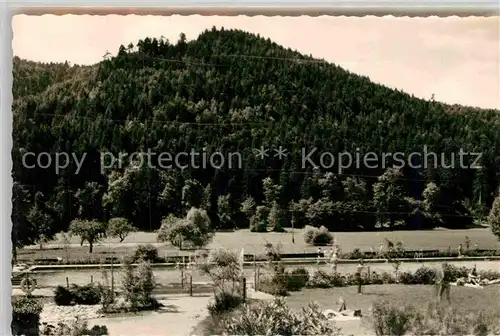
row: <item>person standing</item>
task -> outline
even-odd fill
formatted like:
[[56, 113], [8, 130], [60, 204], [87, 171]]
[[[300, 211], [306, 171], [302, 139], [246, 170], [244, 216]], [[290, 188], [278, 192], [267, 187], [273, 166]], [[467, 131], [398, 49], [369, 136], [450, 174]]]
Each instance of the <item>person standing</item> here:
[[335, 274], [337, 272], [338, 258], [338, 246], [335, 246], [332, 254], [331, 259], [332, 269]]
[[462, 244], [459, 244], [458, 249], [458, 257], [461, 258], [462, 256]]
[[317, 264], [319, 264], [322, 256], [322, 249], [320, 248], [318, 248], [317, 253]]
[[445, 261], [442, 265], [441, 269], [437, 274], [436, 284], [437, 290], [437, 302], [441, 302], [444, 295], [446, 295], [446, 298], [449, 304], [450, 300], [450, 291], [451, 273], [447, 263]]

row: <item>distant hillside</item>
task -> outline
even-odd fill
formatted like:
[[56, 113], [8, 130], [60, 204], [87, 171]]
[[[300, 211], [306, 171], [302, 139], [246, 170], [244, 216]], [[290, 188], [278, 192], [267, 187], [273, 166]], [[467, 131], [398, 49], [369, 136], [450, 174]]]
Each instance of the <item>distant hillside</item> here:
[[[57, 229], [64, 229], [70, 220], [78, 216], [101, 219], [118, 216], [130, 218], [140, 228], [158, 228], [161, 218], [169, 213], [182, 214], [185, 209], [186, 193], [200, 195], [216, 227], [249, 226], [248, 219], [240, 211], [240, 203], [250, 195], [259, 205], [270, 201], [269, 190], [275, 187], [273, 197], [284, 224], [289, 225], [291, 209], [296, 215], [296, 225], [325, 225], [332, 230], [373, 230], [377, 223], [386, 219], [392, 224], [399, 222], [409, 229], [441, 225], [453, 228], [471, 225], [473, 217], [480, 217], [490, 205], [496, 189], [495, 158], [500, 151], [499, 111], [448, 105], [424, 100], [371, 82], [368, 78], [351, 73], [333, 64], [307, 57], [263, 38], [242, 31], [211, 29], [189, 43], [182, 35], [178, 43], [146, 38], [136, 45], [122, 46], [117, 55], [90, 67], [72, 67], [60, 64], [42, 64], [14, 59], [14, 178], [19, 184], [17, 207], [31, 207], [35, 198], [55, 220]], [[400, 175], [393, 175], [383, 187], [386, 196], [394, 192], [394, 198], [384, 206], [374, 193], [373, 185], [386, 168], [347, 167], [338, 175], [338, 165], [312, 172], [312, 166], [302, 167], [301, 148], [318, 149], [311, 159], [317, 163], [322, 152], [421, 152], [424, 146], [447, 157], [461, 148], [466, 151], [483, 153], [481, 163], [484, 169], [403, 168]], [[166, 170], [150, 169], [109, 171], [103, 176], [100, 171], [99, 152], [108, 151], [115, 153], [145, 151], [176, 153], [204, 148], [208, 151], [240, 152], [244, 160], [244, 168]], [[22, 169], [20, 150], [36, 152], [59, 152], [88, 153], [83, 169], [75, 175], [76, 165], [72, 165], [60, 176], [51, 169]], [[290, 153], [285, 159], [274, 158], [272, 150], [266, 161], [256, 158], [254, 150], [261, 147], [277, 148], [281, 145]], [[230, 194], [231, 220], [221, 220], [218, 196]], [[262, 180], [269, 176], [275, 184], [264, 188]]]

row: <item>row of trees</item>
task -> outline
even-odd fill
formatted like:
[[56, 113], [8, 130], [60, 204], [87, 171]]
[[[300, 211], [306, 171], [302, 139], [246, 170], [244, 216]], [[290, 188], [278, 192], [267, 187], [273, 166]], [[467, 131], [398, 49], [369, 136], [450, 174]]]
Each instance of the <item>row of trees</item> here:
[[[120, 47], [118, 54], [90, 67], [71, 66], [67, 64], [44, 64], [14, 59], [13, 146], [13, 241], [19, 246], [33, 243], [39, 236], [66, 230], [73, 219], [106, 221], [115, 217], [125, 218], [140, 230], [157, 230], [166, 216], [183, 217], [191, 207], [206, 210], [214, 229], [249, 227], [256, 231], [281, 230], [295, 218], [295, 225], [324, 225], [331, 230], [372, 230], [380, 223], [414, 229], [440, 225], [452, 228], [464, 227], [485, 217], [497, 192], [495, 157], [500, 148], [499, 111], [452, 106], [420, 99], [373, 83], [367, 78], [350, 73], [333, 64], [312, 59], [245, 32], [212, 29], [201, 34], [197, 40], [188, 43], [183, 35], [177, 43], [147, 38], [134, 45]], [[338, 175], [338, 162], [328, 170], [302, 166], [301, 148], [318, 148], [311, 160], [317, 162], [321, 152], [420, 152], [425, 145], [431, 151], [448, 157], [461, 151], [481, 153], [481, 169], [424, 165], [420, 168], [385, 169], [381, 163], [375, 168], [353, 165]], [[151, 159], [152, 166], [138, 166], [128, 158], [120, 165], [101, 162], [101, 153], [108, 152], [118, 158], [120, 153], [155, 152], [181, 153], [203, 148], [208, 152], [240, 153], [244, 160], [242, 168], [161, 169], [157, 157]], [[53, 167], [43, 168], [31, 158], [23, 163], [24, 153], [63, 152], [83, 160], [81, 166], [71, 159], [59, 173]], [[254, 150], [262, 146], [269, 148], [287, 147], [289, 154], [286, 158], [256, 159]]]

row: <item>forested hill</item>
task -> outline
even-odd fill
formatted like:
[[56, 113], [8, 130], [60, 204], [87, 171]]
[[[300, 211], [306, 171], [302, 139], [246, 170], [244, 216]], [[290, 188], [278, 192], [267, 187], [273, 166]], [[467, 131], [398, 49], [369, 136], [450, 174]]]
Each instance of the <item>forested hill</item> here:
[[[220, 228], [244, 227], [258, 222], [270, 229], [288, 225], [293, 210], [296, 225], [324, 225], [333, 230], [373, 230], [379, 222], [411, 229], [437, 226], [462, 227], [481, 217], [490, 206], [496, 189], [495, 158], [500, 152], [499, 111], [453, 106], [425, 100], [371, 82], [368, 78], [351, 73], [333, 64], [305, 56], [260, 37], [241, 31], [211, 29], [189, 43], [182, 34], [178, 42], [145, 38], [136, 45], [122, 46], [115, 57], [109, 55], [92, 67], [79, 67], [60, 64], [41, 64], [14, 59], [14, 164], [13, 221], [28, 226], [26, 214], [30, 208], [51, 223], [51, 231], [65, 229], [71, 219], [78, 217], [105, 220], [111, 217], [126, 217], [142, 229], [158, 229], [162, 218], [170, 213], [182, 215], [190, 205], [207, 208], [214, 226]], [[339, 171], [338, 166], [313, 170], [309, 163], [303, 168], [301, 147], [309, 151], [317, 149], [311, 160], [318, 164], [321, 152], [341, 153], [422, 152], [424, 147], [451, 160], [452, 151], [483, 152], [480, 169], [463, 169], [458, 166], [458, 153], [454, 169], [404, 167], [398, 171], [367, 167], [361, 163]], [[101, 174], [100, 152], [129, 153], [143, 151], [176, 153], [193, 150], [201, 152], [203, 147], [206, 152], [239, 152], [243, 159], [243, 168], [225, 166], [220, 169], [207, 168], [163, 169], [152, 159], [155, 168], [114, 167]], [[26, 152], [74, 153], [79, 159], [86, 152], [83, 168], [76, 174], [75, 160], [57, 176], [54, 167], [28, 169], [21, 166], [21, 155]], [[269, 157], [263, 160], [255, 156], [255, 148], [269, 147]], [[271, 149], [281, 146], [289, 151], [287, 157], [279, 159]], [[259, 208], [243, 213], [240, 204], [251, 205], [250, 196]]]

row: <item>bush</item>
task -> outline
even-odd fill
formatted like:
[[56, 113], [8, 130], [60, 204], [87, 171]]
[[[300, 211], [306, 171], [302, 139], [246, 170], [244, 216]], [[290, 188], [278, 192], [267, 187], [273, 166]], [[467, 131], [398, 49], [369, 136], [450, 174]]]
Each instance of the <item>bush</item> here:
[[333, 336], [340, 335], [340, 330], [331, 322], [326, 319], [318, 305], [311, 304], [297, 313], [290, 310], [282, 299], [277, 299], [274, 301], [268, 302], [264, 301], [253, 304], [247, 304], [232, 314], [221, 319], [218, 324], [218, 330], [211, 330], [212, 334], [237, 335], [325, 335]]
[[81, 336], [98, 336], [109, 335], [109, 333], [106, 326], [102, 326], [96, 325], [89, 329], [87, 320], [77, 318], [70, 323], [72, 324], [67, 324], [64, 322], [60, 322], [55, 326], [51, 324], [45, 325], [40, 335], [45, 336], [58, 336], [62, 335]]
[[481, 278], [482, 279], [491, 280], [500, 279], [500, 272], [492, 270], [482, 270], [484, 271], [479, 271], [478, 274]]
[[399, 275], [399, 282], [403, 284], [410, 285], [408, 284], [413, 284], [413, 274], [409, 272], [401, 272]]
[[371, 321], [373, 330], [377, 336], [388, 335], [405, 335], [409, 334], [420, 335], [471, 335], [484, 336], [498, 333], [499, 329], [498, 321], [500, 316], [494, 313], [488, 316], [483, 313], [479, 313], [465, 314], [458, 310], [453, 308], [441, 306], [434, 303], [430, 303], [428, 308], [423, 312], [417, 310], [411, 306], [399, 307], [387, 302], [379, 302], [373, 305]]
[[423, 266], [418, 269], [417, 269], [413, 275], [412, 284], [433, 284], [436, 282], [437, 274], [436, 269]]
[[91, 284], [83, 286], [74, 286], [72, 290], [72, 295], [73, 293], [75, 303], [83, 305], [94, 305], [100, 303], [101, 299], [101, 294], [99, 288]]
[[54, 301], [56, 305], [61, 306], [65, 306], [72, 305], [74, 301], [74, 296], [72, 292], [68, 289], [65, 287], [61, 286], [57, 286], [55, 290], [54, 291]]
[[359, 248], [355, 248], [349, 255], [349, 259], [360, 259], [364, 258], [364, 254], [361, 252]]
[[274, 273], [272, 276], [264, 277], [260, 280], [259, 285], [259, 290], [266, 293], [277, 296], [288, 296], [288, 278], [286, 274]]
[[97, 304], [101, 302], [101, 293], [100, 289], [92, 284], [81, 286], [76, 285], [72, 284], [70, 288], [68, 289], [62, 286], [57, 286], [54, 292], [54, 302], [59, 306], [66, 306], [74, 304], [89, 305], [93, 305]]
[[223, 291], [219, 292], [215, 295], [215, 301], [209, 304], [207, 308], [211, 316], [220, 315], [224, 313], [230, 312], [239, 307], [243, 302], [243, 300], [241, 296]]
[[288, 279], [287, 288], [290, 291], [298, 291], [304, 287], [305, 287], [307, 283], [309, 280], [309, 273], [306, 268], [300, 267], [295, 269], [292, 272], [287, 275]]
[[139, 262], [142, 260], [147, 261], [153, 263], [157, 261], [158, 259], [158, 251], [156, 247], [150, 244], [146, 244], [144, 245], [139, 245], [135, 251], [134, 256], [133, 258], [134, 262]]
[[306, 244], [317, 246], [321, 246], [330, 245], [333, 240], [333, 236], [326, 227], [322, 226], [318, 228], [307, 225], [304, 230], [304, 240]]
[[399, 307], [387, 302], [378, 302], [373, 305], [372, 310], [371, 322], [373, 330], [377, 336], [383, 336], [387, 335], [396, 336], [402, 336], [412, 329], [412, 321], [416, 313], [412, 306]]
[[16, 336], [20, 335], [31, 336], [39, 336], [39, 326], [40, 314], [43, 309], [43, 305], [39, 302], [37, 300], [25, 297], [20, 298], [12, 300], [12, 320], [11, 325], [12, 335]]
[[158, 302], [152, 297], [152, 293], [156, 285], [154, 279], [154, 277], [150, 263], [146, 261], [142, 261], [136, 269], [129, 263], [124, 264], [124, 277], [122, 282], [125, 300], [131, 304], [133, 309], [154, 309], [158, 307]]
[[317, 270], [313, 275], [305, 286], [313, 288], [321, 288], [342, 287], [347, 285], [347, 278], [337, 273], [333, 274], [330, 274], [322, 270]]

